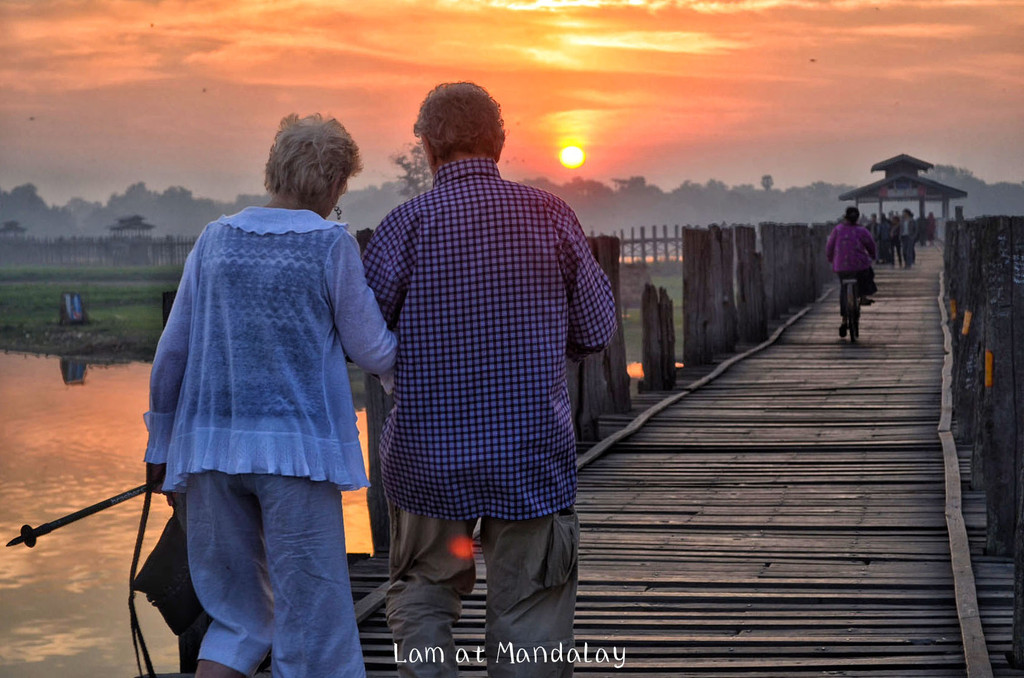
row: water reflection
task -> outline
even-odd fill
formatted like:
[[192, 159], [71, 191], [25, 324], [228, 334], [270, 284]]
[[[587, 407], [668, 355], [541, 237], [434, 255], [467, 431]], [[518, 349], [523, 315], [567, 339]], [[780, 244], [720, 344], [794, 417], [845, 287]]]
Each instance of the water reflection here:
[[60, 358], [60, 364], [61, 374], [65, 384], [69, 385], [84, 384], [85, 380], [86, 363], [79, 361], [64, 358]]
[[[147, 439], [142, 417], [148, 406], [149, 364], [139, 363], [112, 366], [88, 365], [88, 383], [69, 385], [63, 363], [57, 379], [58, 359], [0, 353], [0, 536], [4, 543], [18, 535], [22, 524], [40, 525], [138, 485], [143, 477], [142, 453]], [[0, 552], [0, 677], [30, 678], [59, 675], [67, 678], [135, 674], [127, 610], [129, 569], [142, 500], [132, 499], [43, 536], [35, 548], [11, 547]], [[166, 672], [177, 671], [177, 643], [157, 612], [142, 598], [137, 608], [156, 668]], [[365, 552], [372, 550], [364, 491], [343, 493], [348, 551]], [[163, 501], [154, 501], [143, 555], [149, 554], [171, 512]], [[365, 456], [366, 416], [361, 412], [358, 419]]]

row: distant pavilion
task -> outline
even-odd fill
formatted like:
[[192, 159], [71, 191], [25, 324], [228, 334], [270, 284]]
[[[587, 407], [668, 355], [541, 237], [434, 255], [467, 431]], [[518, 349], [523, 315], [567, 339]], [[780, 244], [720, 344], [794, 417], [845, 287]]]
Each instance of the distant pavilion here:
[[883, 207], [885, 201], [898, 202], [918, 201], [918, 216], [923, 218], [925, 214], [925, 202], [942, 201], [941, 219], [946, 220], [950, 217], [949, 201], [968, 197], [966, 192], [940, 183], [919, 175], [921, 171], [927, 172], [935, 166], [905, 154], [901, 154], [892, 158], [877, 163], [870, 168], [872, 172], [885, 171], [885, 178], [839, 196], [839, 200], [844, 201], [854, 200], [856, 204], [877, 202], [879, 215], [885, 214]]
[[156, 226], [145, 222], [142, 216], [138, 215], [127, 217], [123, 217], [119, 218], [117, 224], [108, 227], [113, 235], [127, 238], [144, 236], [147, 232]]
[[0, 225], [0, 236], [11, 237], [16, 237], [23, 236], [26, 231], [26, 228], [21, 226], [17, 221], [12, 220], [10, 221], [5, 221], [1, 227]]

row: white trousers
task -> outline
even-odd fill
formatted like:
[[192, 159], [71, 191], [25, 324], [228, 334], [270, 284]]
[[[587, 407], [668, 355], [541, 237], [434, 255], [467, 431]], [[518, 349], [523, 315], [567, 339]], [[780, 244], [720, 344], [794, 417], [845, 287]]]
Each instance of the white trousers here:
[[190, 570], [197, 596], [213, 620], [200, 648], [199, 658], [214, 661], [251, 676], [273, 645], [272, 670], [275, 678], [363, 678], [365, 674], [347, 568], [341, 495], [334, 484], [293, 477], [254, 474], [230, 475], [213, 471], [189, 476], [187, 488], [187, 533]]

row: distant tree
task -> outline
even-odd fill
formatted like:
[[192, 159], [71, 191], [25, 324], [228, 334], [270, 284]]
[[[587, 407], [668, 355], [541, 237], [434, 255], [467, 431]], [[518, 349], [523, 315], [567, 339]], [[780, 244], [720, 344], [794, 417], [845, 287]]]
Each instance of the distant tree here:
[[761, 180], [761, 184], [762, 188], [766, 191], [771, 191], [773, 187], [774, 183], [772, 175], [767, 174], [762, 176]]
[[15, 187], [5, 198], [4, 206], [12, 210], [27, 212], [42, 212], [49, 209], [44, 200], [39, 196], [37, 187], [30, 183]]
[[665, 195], [664, 193], [658, 186], [647, 183], [645, 177], [641, 176], [633, 176], [626, 179], [611, 179], [616, 193], [622, 196], [648, 197]]
[[402, 170], [398, 180], [401, 186], [400, 191], [403, 196], [410, 198], [425, 192], [433, 186], [433, 176], [426, 158], [425, 153], [421, 144], [409, 144], [403, 152], [392, 156], [390, 160]]
[[1017, 215], [1024, 214], [1024, 182], [1013, 183], [1007, 182], [988, 183], [978, 178], [969, 169], [945, 165], [938, 165], [926, 175], [936, 181], [967, 192], [967, 198], [953, 204], [962, 206], [967, 217], [989, 214]]
[[17, 221], [21, 227], [30, 229], [34, 237], [44, 237], [71, 234], [74, 230], [74, 223], [69, 213], [62, 208], [49, 206], [38, 193], [37, 187], [30, 183], [18, 186], [8, 191], [0, 190], [0, 222]]

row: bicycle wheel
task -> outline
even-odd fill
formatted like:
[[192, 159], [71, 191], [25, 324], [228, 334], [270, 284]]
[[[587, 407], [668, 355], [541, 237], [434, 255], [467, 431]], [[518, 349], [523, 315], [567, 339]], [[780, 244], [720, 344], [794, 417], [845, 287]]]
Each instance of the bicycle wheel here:
[[852, 299], [848, 299], [849, 329], [851, 343], [856, 343], [859, 337], [860, 298], [856, 292], [855, 287], [852, 285], [850, 286]]

